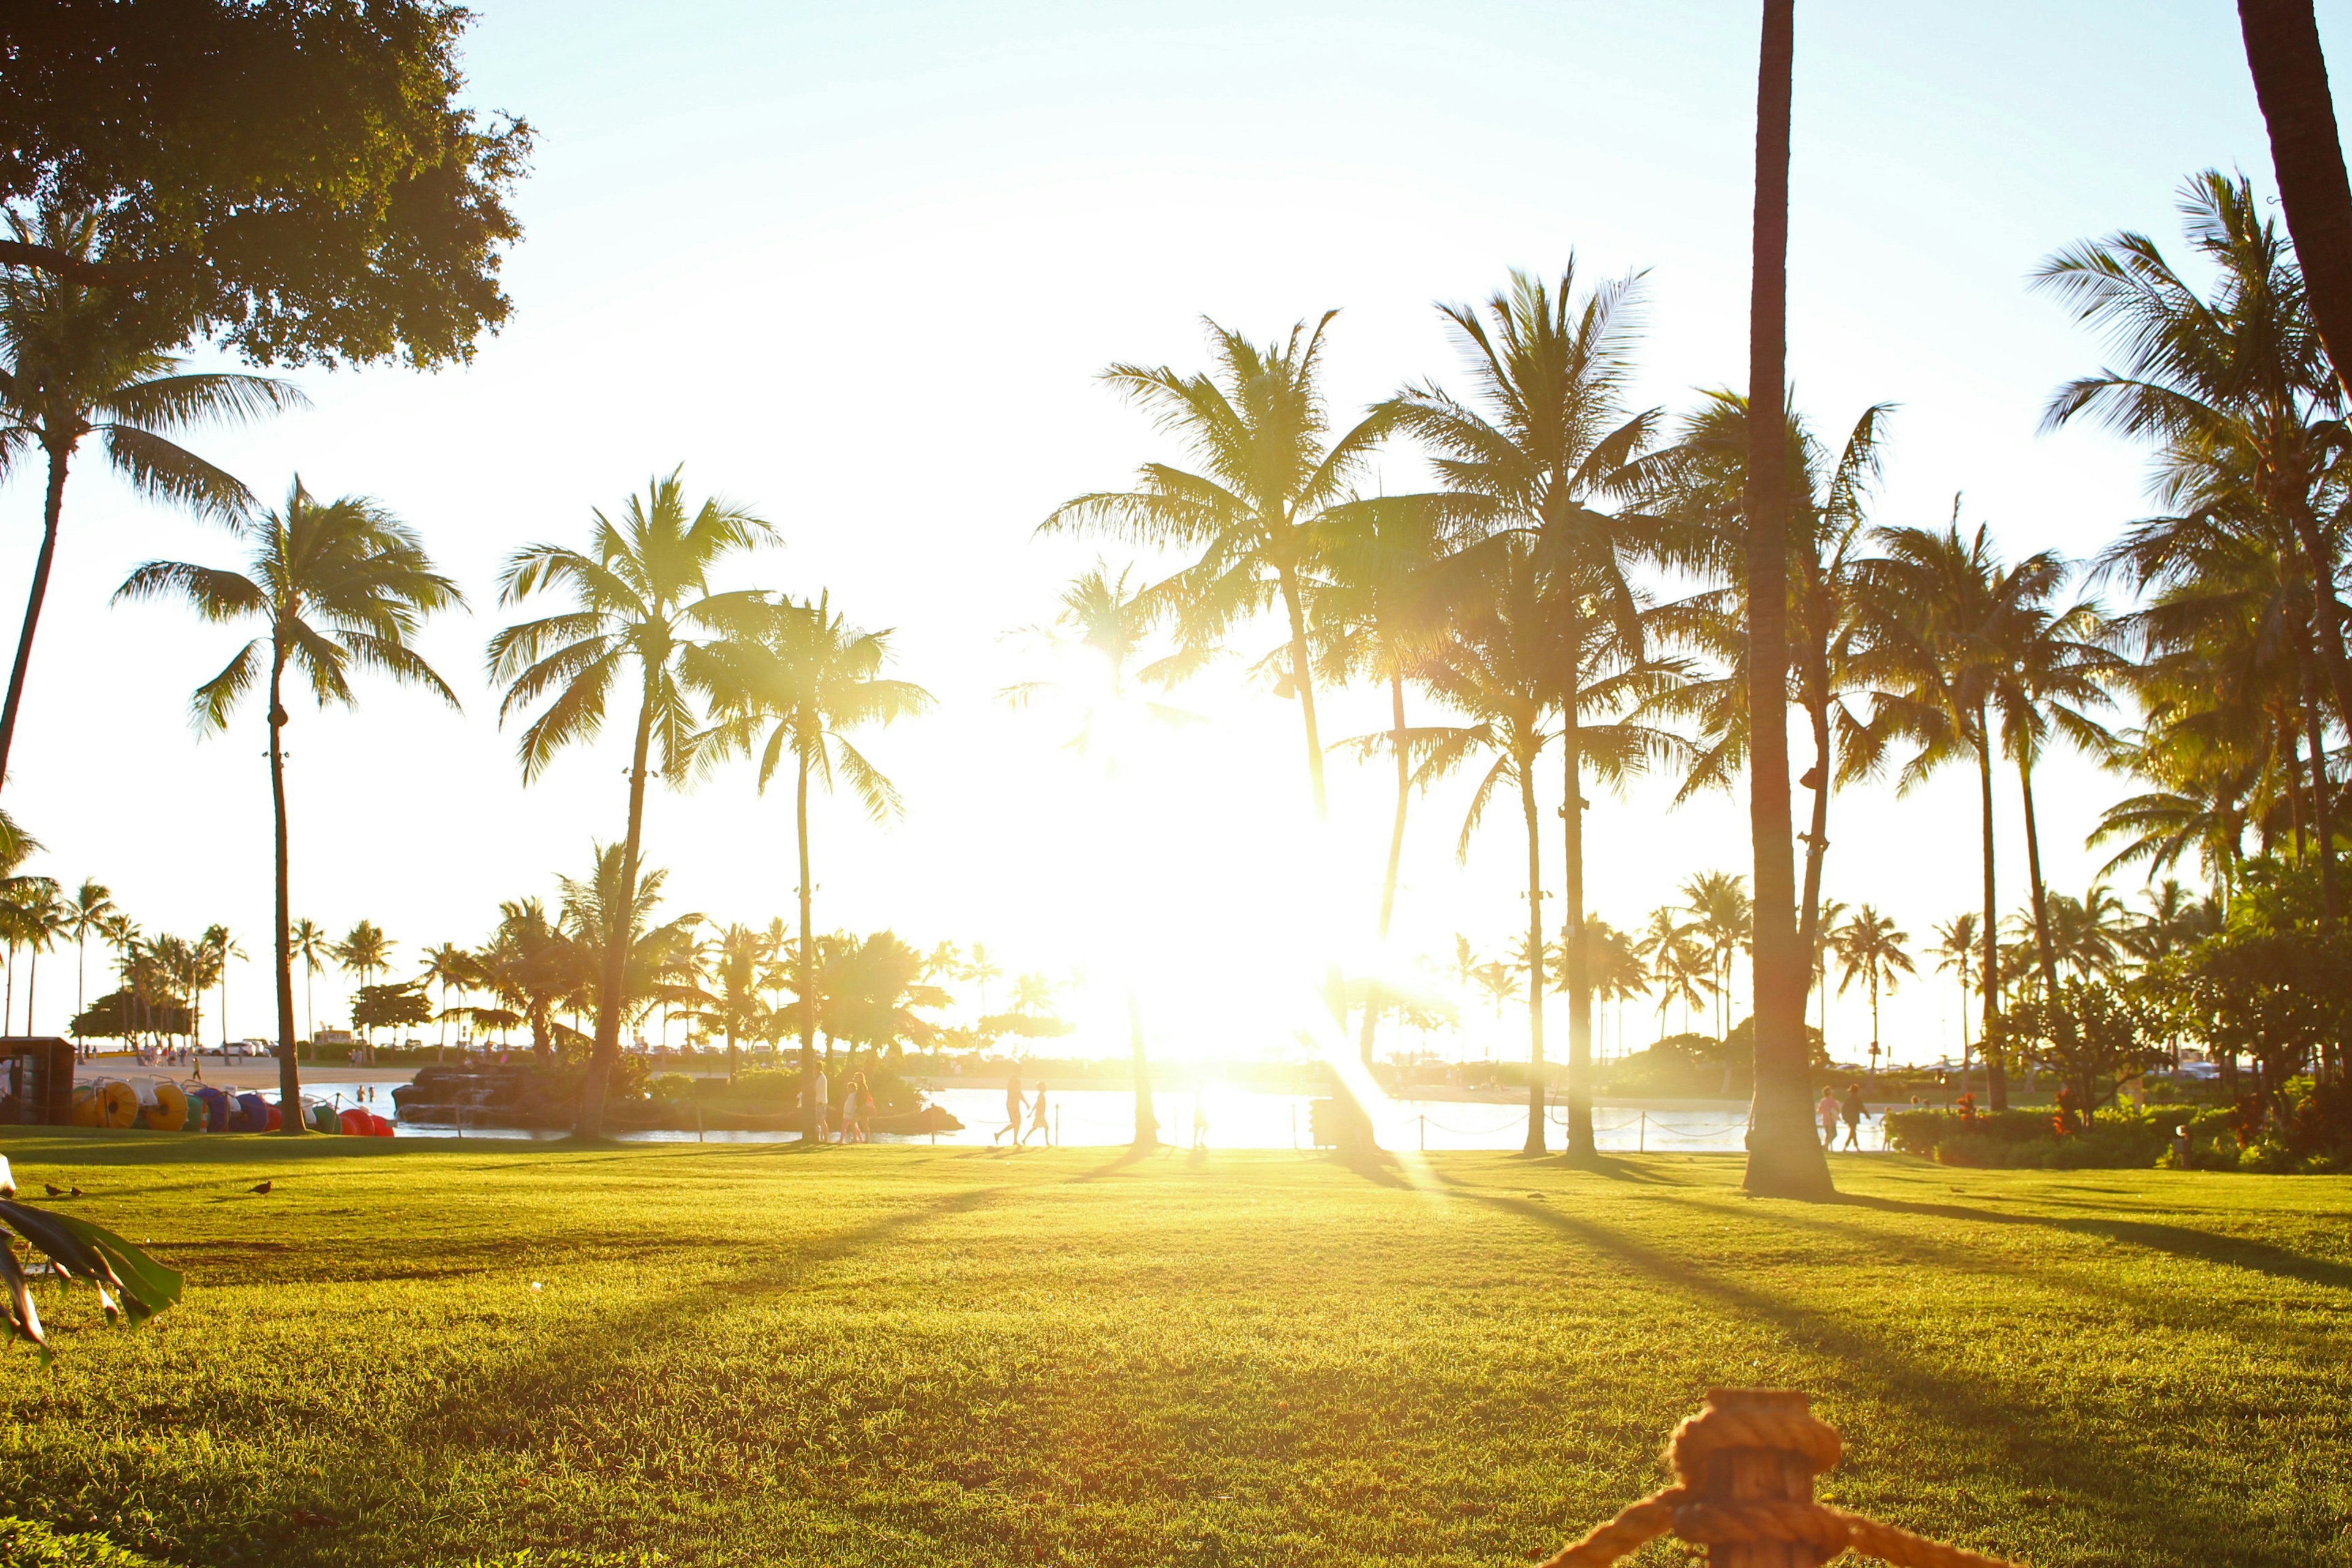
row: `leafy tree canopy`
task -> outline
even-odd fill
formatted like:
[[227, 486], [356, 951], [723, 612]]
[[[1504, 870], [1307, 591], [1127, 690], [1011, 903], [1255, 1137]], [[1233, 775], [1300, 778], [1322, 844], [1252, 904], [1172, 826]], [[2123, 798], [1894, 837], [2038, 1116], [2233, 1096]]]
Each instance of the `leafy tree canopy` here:
[[354, 1028], [394, 1027], [427, 1022], [435, 1016], [425, 994], [425, 983], [420, 980], [398, 984], [371, 984], [361, 987], [352, 1007], [352, 1020]]
[[151, 996], [138, 997], [120, 989], [101, 998], [74, 1018], [70, 1032], [78, 1037], [107, 1038], [155, 1035], [185, 1035], [191, 1033], [192, 1020], [189, 1009], [178, 1002]]
[[[161, 345], [207, 335], [258, 363], [356, 363], [401, 357], [419, 366], [470, 358], [480, 332], [501, 324], [510, 306], [497, 279], [501, 251], [520, 235], [506, 200], [524, 168], [531, 134], [520, 119], [460, 108], [457, 44], [468, 13], [435, 0], [47, 0], [0, 11], [0, 202], [96, 209], [105, 216], [106, 247], [84, 280], [121, 286]], [[0, 261], [74, 269], [70, 259], [15, 240], [0, 244]]]

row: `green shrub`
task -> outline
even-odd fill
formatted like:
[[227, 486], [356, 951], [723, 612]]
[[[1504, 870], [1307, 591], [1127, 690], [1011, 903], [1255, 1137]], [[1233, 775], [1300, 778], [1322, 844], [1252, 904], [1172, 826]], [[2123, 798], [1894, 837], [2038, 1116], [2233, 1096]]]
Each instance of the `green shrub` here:
[[1957, 1113], [1937, 1109], [1889, 1113], [1886, 1121], [1887, 1141], [1892, 1148], [1928, 1156], [1947, 1164], [1977, 1167], [2061, 1169], [2104, 1168], [2150, 1168], [2162, 1163], [2169, 1151], [2179, 1113], [2113, 1110], [2100, 1116], [2090, 1128], [2061, 1136], [2052, 1113], [2013, 1109], [1965, 1121]]

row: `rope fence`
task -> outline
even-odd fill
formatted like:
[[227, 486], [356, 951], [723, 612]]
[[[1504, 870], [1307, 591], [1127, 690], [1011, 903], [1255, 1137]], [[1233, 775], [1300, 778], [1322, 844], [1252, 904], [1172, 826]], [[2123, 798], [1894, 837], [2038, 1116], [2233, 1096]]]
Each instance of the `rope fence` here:
[[1603, 1568], [1665, 1533], [1706, 1549], [1711, 1568], [1777, 1568], [1808, 1561], [1817, 1568], [1847, 1549], [1903, 1568], [2019, 1568], [2018, 1564], [1933, 1541], [1850, 1511], [1813, 1500], [1813, 1478], [1840, 1463], [1844, 1448], [1837, 1430], [1810, 1414], [1807, 1394], [1786, 1391], [1713, 1389], [1699, 1414], [1683, 1420], [1674, 1434], [1666, 1455], [1677, 1482], [1633, 1503], [1545, 1562], [1541, 1568]]

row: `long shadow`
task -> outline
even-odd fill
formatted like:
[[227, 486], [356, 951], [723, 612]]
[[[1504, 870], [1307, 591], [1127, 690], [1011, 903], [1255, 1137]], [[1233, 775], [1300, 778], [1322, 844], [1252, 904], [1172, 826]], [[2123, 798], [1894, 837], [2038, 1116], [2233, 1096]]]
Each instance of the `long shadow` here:
[[[1998, 1454], [2009, 1469], [2040, 1485], [2069, 1493], [2079, 1507], [2098, 1517], [2107, 1542], [2127, 1561], [2168, 1562], [2169, 1545], [2197, 1536], [2210, 1521], [2160, 1495], [2140, 1493], [2126, 1500], [2115, 1495], [2113, 1458], [2085, 1451], [2074, 1437], [2053, 1430], [2030, 1405], [1997, 1398], [1980, 1384], [1930, 1369], [1897, 1342], [1727, 1279], [1601, 1226], [1525, 1199], [1458, 1191], [1453, 1195], [1541, 1225], [1680, 1291], [1743, 1317], [1770, 1322], [1792, 1342], [1840, 1363], [1853, 1383], [1886, 1405], [1906, 1411], [1916, 1431], [1949, 1428], [1962, 1449]], [[2299, 1561], [2293, 1542], [2274, 1540], [2268, 1562]]]
[[2042, 1228], [2135, 1245], [2178, 1258], [2241, 1268], [2272, 1277], [2345, 1289], [2352, 1289], [2352, 1267], [2312, 1258], [2267, 1244], [2191, 1228], [2132, 1220], [2077, 1218], [1982, 1210], [1963, 1205], [1842, 1194], [1838, 1201], [1842, 1205], [1984, 1224]]
[[1531, 1165], [1595, 1174], [1612, 1181], [1639, 1184], [1680, 1186], [1685, 1184], [1653, 1169], [1609, 1153], [1598, 1151], [1581, 1154], [1564, 1152], [1530, 1162]]

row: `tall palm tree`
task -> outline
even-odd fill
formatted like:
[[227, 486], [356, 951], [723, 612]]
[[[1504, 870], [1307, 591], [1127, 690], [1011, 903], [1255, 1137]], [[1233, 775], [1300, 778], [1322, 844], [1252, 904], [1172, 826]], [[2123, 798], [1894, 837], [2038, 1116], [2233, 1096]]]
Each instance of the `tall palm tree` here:
[[293, 922], [289, 932], [289, 961], [299, 961], [304, 971], [305, 1034], [315, 1048], [316, 1037], [315, 1014], [311, 986], [315, 975], [323, 970], [333, 945], [325, 930], [311, 919], [305, 917]]
[[105, 921], [117, 912], [110, 889], [91, 879], [87, 879], [67, 902], [68, 929], [77, 946], [77, 1020], [87, 1009], [86, 988], [86, 947], [89, 936], [102, 933]]
[[469, 951], [453, 942], [446, 942], [424, 952], [425, 965], [419, 978], [427, 984], [438, 984], [441, 989], [441, 1037], [436, 1047], [436, 1061], [446, 1059], [447, 1025], [450, 1016], [449, 991], [453, 984], [464, 988], [475, 972], [473, 956]]
[[[0, 479], [36, 448], [47, 461], [43, 531], [0, 721], [0, 788], [5, 781], [36, 633], [56, 554], [68, 468], [82, 439], [98, 436], [106, 462], [139, 492], [221, 522], [242, 517], [253, 498], [241, 482], [176, 444], [173, 436], [205, 422], [234, 424], [308, 402], [292, 384], [247, 374], [184, 374], [131, 298], [59, 271], [9, 268], [0, 272]], [[7, 220], [17, 241], [47, 246], [80, 260], [101, 261], [107, 238], [101, 216], [95, 211], [50, 208], [32, 216], [11, 211]]]
[[1802, 1032], [1807, 957], [1798, 941], [1785, 710], [1789, 642], [1785, 423], [1788, 204], [1794, 39], [1793, 0], [1763, 0], [1759, 60], [1748, 381], [1750, 447], [1747, 469], [1749, 693], [1749, 799], [1756, 910], [1751, 964], [1754, 990], [1755, 1070], [1754, 1128], [1745, 1184], [1752, 1193], [1822, 1197], [1832, 1192], [1826, 1157], [1811, 1122], [1811, 1064]]
[[[1478, 557], [1476, 587], [1460, 593], [1444, 640], [1420, 661], [1421, 681], [1436, 699], [1471, 721], [1464, 725], [1417, 729], [1410, 742], [1422, 759], [1414, 781], [1423, 789], [1483, 752], [1493, 759], [1476, 786], [1457, 844], [1457, 858], [1465, 859], [1473, 835], [1497, 789], [1510, 787], [1518, 796], [1527, 838], [1525, 952], [1543, 953], [1541, 842], [1535, 769], [1539, 754], [1554, 737], [1547, 725], [1557, 694], [1544, 576], [1532, 538], [1506, 533]], [[1545, 1152], [1544, 963], [1528, 965], [1529, 1105], [1525, 1152]]]
[[[872, 820], [883, 824], [904, 815], [898, 789], [848, 741], [848, 731], [919, 714], [935, 700], [921, 687], [881, 674], [890, 658], [889, 632], [853, 629], [823, 595], [811, 601], [762, 603], [730, 636], [693, 652], [687, 661], [688, 679], [709, 694], [715, 723], [697, 742], [707, 758], [757, 753], [760, 793], [788, 763], [795, 783], [795, 828], [798, 852], [801, 985], [803, 997], [814, 994], [814, 895], [809, 816], [812, 781], [830, 791], [837, 769]], [[803, 1005], [800, 1018], [803, 1080], [814, 1082], [816, 1010]], [[804, 1136], [814, 1138], [821, 1111], [811, 1096], [804, 1107]]]
[[[758, 593], [713, 591], [710, 574], [726, 557], [773, 537], [770, 526], [742, 509], [710, 500], [690, 510], [677, 469], [628, 500], [617, 522], [596, 511], [587, 552], [551, 543], [528, 545], [510, 557], [500, 576], [500, 604], [511, 607], [542, 590], [569, 594], [574, 608], [505, 628], [489, 641], [487, 662], [491, 679], [507, 683], [500, 720], [543, 703], [517, 748], [526, 784], [535, 781], [565, 746], [592, 740], [600, 732], [624, 667], [635, 663], [638, 678], [618, 905], [633, 906], [641, 853], [646, 786], [657, 741], [661, 774], [677, 785], [687, 778], [697, 726], [679, 667], [694, 634], [722, 634], [764, 604]], [[576, 1125], [580, 1136], [599, 1137], [610, 1076], [618, 1060], [625, 947], [616, 939], [603, 961], [595, 1037]]]
[[1277, 692], [1299, 702], [1312, 803], [1318, 821], [1328, 816], [1324, 762], [1309, 644], [1310, 600], [1322, 583], [1330, 535], [1325, 514], [1340, 502], [1394, 416], [1378, 409], [1334, 439], [1320, 381], [1324, 334], [1337, 311], [1327, 312], [1311, 326], [1300, 321], [1279, 345], [1262, 345], [1211, 321], [1206, 323], [1214, 371], [1190, 374], [1167, 367], [1118, 363], [1102, 373], [1108, 382], [1185, 445], [1197, 471], [1162, 463], [1145, 463], [1133, 490], [1082, 494], [1054, 510], [1039, 530], [1101, 529], [1155, 548], [1197, 552], [1197, 558], [1160, 587], [1174, 605], [1182, 639], [1196, 649], [1215, 645], [1234, 626], [1278, 605], [1286, 622], [1287, 642], [1274, 661]]
[[1916, 973], [1913, 961], [1904, 947], [1910, 936], [1868, 904], [1864, 904], [1832, 936], [1832, 949], [1841, 963], [1840, 994], [1857, 978], [1866, 984], [1872, 1007], [1871, 1072], [1874, 1079], [1882, 1052], [1880, 1035], [1880, 1003], [1882, 989], [1890, 992], [1897, 987], [1899, 977]]
[[[359, 991], [365, 991], [373, 976], [389, 966], [391, 951], [395, 944], [381, 928], [365, 919], [359, 921], [341, 942], [332, 945], [329, 952], [344, 971], [354, 975]], [[373, 1066], [372, 1030], [359, 1030], [363, 1061]]]
[[200, 729], [220, 731], [235, 705], [267, 672], [268, 755], [274, 816], [275, 889], [273, 936], [284, 1131], [301, 1133], [291, 978], [289, 824], [284, 769], [285, 679], [289, 668], [306, 681], [317, 704], [356, 705], [349, 677], [356, 666], [431, 691], [456, 709], [458, 699], [410, 643], [426, 616], [465, 601], [452, 581], [436, 571], [416, 533], [370, 500], [351, 496], [322, 505], [296, 479], [281, 510], [236, 521], [233, 531], [252, 547], [247, 573], [174, 562], [152, 562], [131, 574], [116, 598], [180, 597], [205, 619], [224, 624], [257, 619], [267, 627], [192, 698], [192, 715]]
[[[1874, 537], [1884, 554], [1860, 564], [1859, 614], [1869, 622], [1867, 650], [1856, 656], [1858, 682], [1871, 688], [1874, 713], [1855, 761], [1858, 772], [1876, 770], [1897, 738], [1907, 739], [1916, 748], [1898, 776], [1898, 790], [1906, 793], [1941, 767], [1965, 758], [1975, 761], [1979, 782], [1982, 882], [1980, 984], [1990, 1109], [2008, 1108], [2004, 1055], [1999, 1047], [2001, 987], [1993, 784], [1992, 681], [2005, 574], [1984, 528], [1964, 538], [1956, 522], [1942, 532], [1918, 528], [1879, 529]], [[2020, 569], [2030, 583], [2043, 568], [2031, 562]]]
[[1655, 693], [1664, 672], [1648, 660], [1633, 563], [1654, 547], [1643, 520], [1596, 510], [1651, 437], [1657, 411], [1629, 415], [1624, 403], [1638, 322], [1638, 278], [1610, 281], [1580, 295], [1572, 258], [1554, 284], [1519, 271], [1479, 310], [1461, 303], [1438, 307], [1475, 388], [1466, 402], [1429, 383], [1408, 388], [1389, 405], [1398, 426], [1430, 448], [1458, 531], [1526, 531], [1540, 541], [1564, 779], [1564, 952], [1570, 1005], [1569, 1150], [1579, 1156], [1593, 1153], [1590, 1083], [1592, 992], [1585, 930], [1583, 786], [1588, 774], [1614, 783], [1662, 745], [1662, 734], [1625, 724], [1622, 710]]
[[[1127, 570], [1113, 578], [1099, 562], [1064, 589], [1059, 615], [1051, 626], [1029, 628], [1029, 635], [1065, 659], [1082, 660], [1085, 671], [1076, 680], [1024, 682], [1003, 689], [1003, 698], [1015, 706], [1024, 706], [1051, 690], [1076, 691], [1077, 730], [1065, 744], [1070, 751], [1100, 758], [1107, 790], [1124, 793], [1123, 774], [1142, 759], [1133, 753], [1150, 724], [1176, 725], [1200, 721], [1200, 715], [1148, 700], [1134, 689], [1136, 680], [1164, 686], [1186, 672], [1192, 660], [1176, 654], [1130, 670], [1166, 616], [1165, 599], [1128, 586]], [[1150, 1149], [1158, 1144], [1158, 1124], [1152, 1095], [1140, 984], [1131, 973], [1125, 977], [1134, 1097], [1134, 1148]], [[1106, 887], [1106, 908], [1134, 904], [1133, 888]], [[1104, 855], [1106, 872], [1116, 878], [1126, 858]], [[1124, 939], [1139, 950], [1143, 935], [1131, 930]]]
[[1937, 961], [1938, 973], [1956, 973], [1960, 989], [1960, 1018], [1962, 1033], [1961, 1090], [1967, 1093], [1971, 1044], [1968, 1009], [1971, 973], [1979, 946], [1979, 916], [1973, 911], [1963, 911], [1935, 928], [1936, 944], [1929, 952]]

